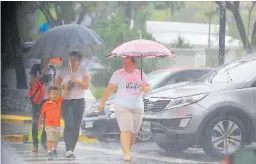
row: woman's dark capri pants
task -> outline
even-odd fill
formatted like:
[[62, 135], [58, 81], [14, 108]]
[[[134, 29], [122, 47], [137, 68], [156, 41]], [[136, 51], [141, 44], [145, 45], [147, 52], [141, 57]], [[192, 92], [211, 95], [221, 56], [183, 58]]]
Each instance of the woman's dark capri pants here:
[[64, 135], [64, 139], [66, 147], [66, 151], [74, 151], [76, 144], [78, 140], [80, 129], [81, 122], [85, 108], [85, 100], [83, 99], [73, 99], [69, 100], [64, 100], [62, 106], [62, 112], [63, 118], [65, 122]]

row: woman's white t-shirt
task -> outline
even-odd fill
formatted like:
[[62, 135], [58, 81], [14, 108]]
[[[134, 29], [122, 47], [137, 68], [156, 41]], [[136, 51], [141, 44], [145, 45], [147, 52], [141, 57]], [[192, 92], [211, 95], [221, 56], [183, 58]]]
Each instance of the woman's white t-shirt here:
[[123, 69], [122, 69], [115, 71], [111, 78], [109, 82], [111, 84], [117, 85], [117, 91], [115, 99], [115, 104], [117, 104], [123, 107], [130, 109], [144, 109], [143, 96], [143, 92], [140, 91], [140, 85], [143, 84], [148, 84], [148, 81], [144, 73], [142, 73], [142, 80], [141, 77], [141, 71], [136, 69], [133, 73], [128, 73]]
[[[64, 84], [68, 83], [69, 80], [71, 80], [72, 76], [75, 76], [78, 81], [82, 82], [84, 76], [88, 76], [87, 70], [83, 67], [79, 67], [79, 69], [75, 72], [71, 73], [71, 72], [70, 68], [64, 68], [60, 71], [59, 75], [62, 79], [63, 80], [62, 84]], [[69, 92], [68, 96], [66, 97], [63, 98], [65, 99], [80, 99], [84, 98], [84, 94], [85, 90], [75, 84], [75, 85]]]

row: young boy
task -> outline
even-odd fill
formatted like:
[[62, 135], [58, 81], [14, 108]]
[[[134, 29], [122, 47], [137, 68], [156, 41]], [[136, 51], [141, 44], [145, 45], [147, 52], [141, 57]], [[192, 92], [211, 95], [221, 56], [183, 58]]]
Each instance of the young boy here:
[[[56, 157], [57, 157], [57, 153], [56, 148], [57, 142], [60, 136], [60, 127], [61, 109], [61, 105], [64, 99], [61, 95], [59, 98], [59, 92], [57, 87], [51, 86], [48, 91], [48, 100], [43, 104], [40, 117], [39, 120], [38, 125], [39, 129], [41, 126], [42, 118], [46, 117], [45, 118], [45, 128], [47, 137], [48, 145], [48, 160], [53, 160], [55, 156]], [[67, 87], [65, 84], [64, 89], [64, 95]]]

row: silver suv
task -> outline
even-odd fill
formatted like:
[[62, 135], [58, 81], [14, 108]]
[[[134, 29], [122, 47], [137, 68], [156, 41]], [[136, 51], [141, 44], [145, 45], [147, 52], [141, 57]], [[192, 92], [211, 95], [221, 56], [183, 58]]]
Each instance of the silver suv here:
[[216, 158], [222, 158], [252, 142], [256, 141], [256, 52], [243, 58], [228, 63], [218, 68], [196, 81], [176, 87], [166, 87], [155, 90], [148, 95], [145, 99], [145, 113], [142, 125], [142, 131], [145, 133], [153, 133], [153, 138], [157, 145], [162, 149], [169, 152], [185, 151], [188, 147], [199, 146], [210, 156]]

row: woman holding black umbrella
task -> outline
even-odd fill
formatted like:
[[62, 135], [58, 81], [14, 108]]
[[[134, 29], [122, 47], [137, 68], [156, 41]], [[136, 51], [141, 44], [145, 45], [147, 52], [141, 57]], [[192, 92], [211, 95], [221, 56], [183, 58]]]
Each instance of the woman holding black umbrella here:
[[103, 111], [104, 106], [110, 94], [117, 89], [116, 97], [115, 102], [115, 112], [117, 121], [121, 132], [120, 134], [120, 138], [124, 154], [124, 160], [128, 161], [131, 160], [130, 150], [132, 145], [135, 143], [136, 137], [140, 130], [144, 109], [143, 99], [142, 98], [144, 93], [148, 93], [150, 91], [150, 87], [148, 83], [147, 79], [144, 73], [142, 73], [142, 79], [141, 76], [141, 71], [136, 69], [136, 63], [134, 57], [126, 57], [123, 61], [123, 68], [115, 72], [112, 76], [110, 80], [107, 88], [101, 101], [101, 103], [98, 109], [99, 112]]
[[88, 89], [88, 76], [87, 72], [84, 67], [80, 67], [80, 62], [82, 58], [82, 57], [81, 53], [74, 51], [69, 54], [70, 68], [62, 69], [57, 78], [56, 81], [55, 85], [59, 87], [63, 85], [68, 83], [69, 85], [69, 92], [67, 97], [64, 97], [64, 101], [62, 105], [62, 112], [65, 123], [64, 135], [64, 139], [66, 147], [66, 158], [75, 158], [74, 151], [79, 136], [80, 126], [83, 114], [85, 108], [84, 93], [85, 90]]
[[53, 28], [44, 33], [38, 38], [33, 46], [30, 51], [29, 56], [32, 58], [46, 57], [53, 58], [62, 58], [63, 62], [69, 60], [69, 64], [71, 69], [63, 69], [57, 78], [56, 82], [56, 86], [61, 88], [62, 84], [70, 83], [69, 93], [65, 100], [63, 104], [63, 115], [65, 123], [64, 138], [67, 152], [66, 156], [70, 158], [75, 157], [73, 152], [75, 148], [78, 139], [81, 121], [85, 107], [84, 96], [84, 92], [88, 87], [88, 76], [86, 70], [80, 67], [79, 67], [82, 56], [81, 54], [90, 56], [95, 55], [96, 52], [104, 47], [104, 43], [102, 39], [96, 32], [89, 28], [85, 26], [76, 24], [67, 24], [69, 25], [64, 25]]

